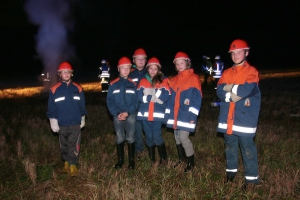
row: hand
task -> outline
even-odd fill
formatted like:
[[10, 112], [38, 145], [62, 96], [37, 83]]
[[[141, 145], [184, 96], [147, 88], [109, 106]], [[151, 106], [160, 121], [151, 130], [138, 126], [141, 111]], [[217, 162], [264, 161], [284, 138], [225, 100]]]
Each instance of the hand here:
[[231, 92], [232, 88], [233, 88], [234, 84], [226, 84], [223, 88], [224, 91]]
[[85, 116], [82, 116], [81, 121], [80, 128], [83, 128], [85, 125]]
[[50, 125], [53, 132], [59, 132], [59, 127], [57, 119], [53, 118], [49, 118], [50, 122]]
[[155, 95], [155, 88], [145, 88], [143, 92], [145, 96], [150, 95]]
[[230, 92], [230, 95], [231, 99], [234, 103], [240, 100], [241, 99], [243, 99], [241, 97], [234, 94], [235, 93]]
[[128, 116], [129, 115], [128, 112], [123, 112], [119, 114], [118, 115], [118, 120], [122, 121], [126, 120], [126, 119]]
[[155, 102], [159, 104], [164, 104], [162, 103], [164, 102], [159, 99], [154, 95], [152, 95], [151, 102]]

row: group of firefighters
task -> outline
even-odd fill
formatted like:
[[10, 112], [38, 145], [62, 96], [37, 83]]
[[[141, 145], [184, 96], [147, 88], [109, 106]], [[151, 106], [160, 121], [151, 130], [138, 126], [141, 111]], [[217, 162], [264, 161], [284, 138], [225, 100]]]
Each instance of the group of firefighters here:
[[[216, 55], [215, 58], [214, 63], [211, 63], [210, 59], [211, 58], [203, 54], [202, 58], [203, 60], [202, 65], [202, 69], [201, 69], [204, 73], [204, 81], [203, 85], [207, 87], [207, 82], [209, 77], [212, 76], [214, 79], [214, 84], [215, 86], [221, 76], [222, 72], [224, 68], [224, 64], [221, 59], [220, 55]], [[104, 59], [101, 61], [101, 65], [99, 68], [99, 75], [102, 92], [108, 92], [108, 88], [110, 80], [110, 70], [109, 61]]]
[[[191, 67], [191, 60], [185, 52], [178, 52], [173, 59], [177, 75], [168, 81], [161, 71], [162, 66], [159, 60], [155, 57], [150, 58], [147, 63], [147, 55], [143, 48], [135, 50], [133, 57], [133, 64], [128, 57], [120, 57], [117, 68], [120, 76], [109, 83], [109, 63], [105, 60], [101, 61], [101, 82], [110, 86], [101, 89], [107, 91], [107, 106], [110, 113], [113, 117], [114, 127], [116, 134], [117, 153], [118, 159], [115, 169], [121, 168], [124, 162], [124, 142], [127, 141], [128, 151], [129, 169], [135, 169], [135, 155], [139, 157], [143, 155], [144, 149], [143, 130], [145, 134], [145, 138], [148, 149], [148, 154], [153, 165], [155, 161], [155, 148], [157, 148], [160, 155], [159, 166], [165, 166], [167, 159], [166, 147], [162, 135], [161, 127], [163, 123], [174, 131], [174, 135], [179, 161], [174, 167], [175, 168], [185, 163], [184, 173], [191, 171], [195, 165], [194, 147], [189, 137], [190, 132], [195, 132], [196, 125], [201, 107], [202, 97], [202, 91], [200, 79]], [[254, 142], [259, 114], [261, 94], [258, 85], [258, 71], [246, 61], [250, 48], [245, 40], [237, 39], [230, 44], [229, 52], [234, 65], [223, 72], [224, 66], [219, 56], [216, 56], [214, 66], [206, 64], [204, 68], [218, 80], [216, 87], [216, 93], [220, 103], [220, 113], [218, 119], [217, 132], [224, 134], [224, 139], [226, 159], [226, 183], [233, 182], [238, 170], [238, 155], [240, 146], [243, 159], [245, 184], [244, 189], [251, 185], [259, 185], [257, 149]], [[73, 70], [69, 62], [62, 62], [58, 69], [58, 74], [61, 81], [52, 87], [49, 92], [48, 109], [47, 113], [52, 131], [59, 133], [59, 138], [62, 158], [65, 163], [63, 170], [73, 176], [79, 172], [77, 168], [80, 146], [81, 130], [85, 125], [85, 116], [87, 112], [85, 108], [85, 100], [82, 88], [71, 80]]]

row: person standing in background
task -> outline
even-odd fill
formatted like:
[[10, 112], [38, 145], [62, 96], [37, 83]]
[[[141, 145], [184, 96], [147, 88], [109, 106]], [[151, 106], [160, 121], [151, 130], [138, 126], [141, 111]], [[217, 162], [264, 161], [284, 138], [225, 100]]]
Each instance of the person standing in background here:
[[71, 80], [73, 72], [72, 66], [68, 62], [64, 62], [59, 65], [58, 71], [57, 71], [61, 81], [52, 87], [51, 88], [49, 93], [47, 118], [49, 118], [52, 131], [59, 133], [60, 153], [65, 165], [64, 166], [63, 171], [68, 173], [72, 176], [76, 176], [78, 173], [77, 164], [78, 166], [80, 148], [81, 134], [81, 130], [85, 125], [85, 116], [87, 112], [85, 108], [85, 101], [83, 89], [76, 83]]
[[[147, 60], [147, 56], [145, 51], [143, 48], [139, 48], [137, 49], [136, 49], [133, 55], [133, 62], [134, 64], [132, 68], [130, 73], [129, 78], [136, 83], [136, 85], [137, 87], [139, 83], [142, 78], [144, 78], [147, 72], [146, 68], [145, 67]], [[141, 156], [144, 149], [143, 131], [141, 122], [137, 120], [135, 126], [135, 154], [136, 152], [138, 158]]]
[[238, 159], [239, 147], [240, 147], [243, 160], [245, 183], [242, 189], [246, 190], [248, 185], [250, 184], [254, 185], [259, 184], [257, 148], [254, 142], [257, 126], [260, 108], [261, 98], [261, 93], [258, 86], [259, 79], [258, 72], [255, 68], [248, 63], [246, 59], [249, 54], [249, 47], [245, 40], [237, 39], [231, 43], [229, 50], [234, 65], [230, 68], [224, 71], [217, 85], [217, 97], [221, 100], [217, 131], [224, 134], [226, 161], [226, 182], [233, 182], [238, 170]]

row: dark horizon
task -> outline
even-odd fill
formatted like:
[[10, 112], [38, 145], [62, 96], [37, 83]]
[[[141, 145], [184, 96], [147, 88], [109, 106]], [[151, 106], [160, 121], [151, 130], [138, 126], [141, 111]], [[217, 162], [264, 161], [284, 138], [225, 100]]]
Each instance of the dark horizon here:
[[[237, 38], [245, 39], [251, 48], [248, 61], [259, 69], [285, 69], [298, 68], [294, 64], [297, 60], [298, 28], [299, 16], [297, 11], [299, 6], [295, 3], [286, 3], [250, 2], [234, 1], [230, 3], [223, 1], [205, 1], [177, 2], [134, 2], [103, 1], [98, 3], [90, 0], [82, 1], [78, 0], [72, 2], [72, 15], [74, 19], [74, 28], [69, 35], [69, 43], [75, 47], [76, 57], [70, 60], [76, 71], [77, 75], [94, 74], [97, 81], [98, 68], [102, 59], [106, 59], [110, 61], [112, 69], [116, 68], [117, 60], [124, 55], [131, 58], [134, 50], [140, 47], [145, 49], [149, 58], [155, 56], [161, 61], [164, 72], [175, 72], [172, 61], [177, 51], [184, 51], [190, 56], [194, 68], [200, 67], [203, 55], [209, 56], [213, 62], [215, 55], [220, 55], [228, 68], [232, 63], [228, 54], [228, 48], [231, 42]], [[7, 1], [0, 1], [1, 19], [0, 23], [2, 43], [0, 50], [1, 58], [0, 78], [3, 79], [26, 76], [35, 77], [43, 71], [43, 66], [39, 56], [36, 51], [36, 43], [35, 38], [38, 30], [37, 26], [30, 23], [23, 6], [26, 1], [18, 0], [13, 2]]]

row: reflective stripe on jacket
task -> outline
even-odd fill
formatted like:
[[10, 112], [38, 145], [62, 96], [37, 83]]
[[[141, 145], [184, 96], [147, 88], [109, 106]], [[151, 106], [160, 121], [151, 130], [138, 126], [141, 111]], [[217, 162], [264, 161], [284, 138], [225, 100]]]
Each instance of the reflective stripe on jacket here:
[[165, 117], [166, 103], [169, 99], [171, 96], [171, 94], [168, 82], [170, 80], [167, 78], [163, 79], [163, 82], [160, 84], [156, 84], [155, 87], [155, 96], [164, 103], [160, 104], [156, 102], [151, 102], [152, 95], [144, 95], [144, 89], [147, 88], [152, 88], [152, 86], [150, 82], [145, 78], [143, 78], [140, 82], [137, 91], [140, 104], [138, 111], [137, 120], [159, 121], [164, 122], [165, 122]]
[[[168, 108], [165, 112], [169, 113], [167, 124], [167, 128], [168, 127], [175, 129], [184, 130], [190, 132], [194, 132], [196, 127], [197, 117], [200, 111], [202, 99], [202, 94], [201, 83], [198, 75], [194, 73], [193, 69], [188, 69], [178, 73], [174, 78], [170, 80], [171, 98], [168, 102]], [[190, 121], [194, 121], [194, 123], [190, 123]]]
[[60, 126], [81, 125], [81, 117], [85, 115], [87, 112], [85, 108], [85, 101], [83, 89], [77, 84], [71, 81], [68, 85], [66, 82], [59, 82], [50, 89], [48, 102], [48, 106], [47, 117], [50, 118], [54, 118], [58, 120], [59, 127]]
[[134, 82], [129, 78], [125, 79], [121, 77], [118, 77], [118, 78], [112, 81], [108, 89], [107, 97], [106, 101], [108, 109], [111, 115], [115, 117], [120, 113], [124, 112], [128, 112], [128, 114], [132, 114], [137, 111], [138, 105], [138, 100], [136, 92], [136, 86]]
[[[259, 114], [261, 98], [261, 94], [258, 85], [259, 79], [258, 75], [258, 71], [252, 66], [250, 66], [246, 61], [242, 66], [234, 66], [224, 71], [218, 83], [217, 90], [217, 95], [221, 101], [220, 108], [220, 113], [218, 119], [218, 126], [217, 131], [224, 133], [237, 135], [242, 136], [254, 137], [256, 132], [257, 125]], [[223, 89], [226, 84], [234, 84], [231, 92], [242, 98], [240, 100], [234, 103], [231, 98], [230, 93], [223, 90]]]

